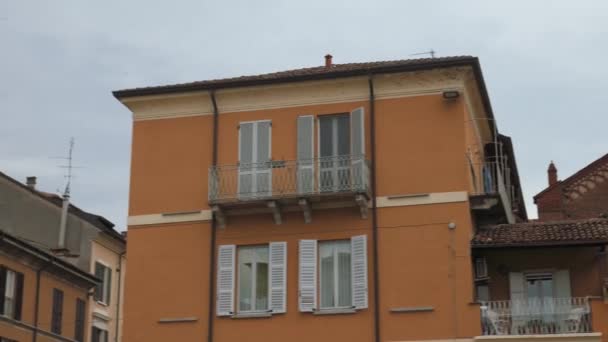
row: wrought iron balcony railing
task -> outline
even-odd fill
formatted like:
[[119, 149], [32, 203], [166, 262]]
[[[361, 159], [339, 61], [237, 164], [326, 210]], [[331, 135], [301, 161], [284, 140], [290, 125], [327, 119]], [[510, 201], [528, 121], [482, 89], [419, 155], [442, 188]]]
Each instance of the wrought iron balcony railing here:
[[482, 335], [525, 335], [548, 334], [584, 333], [592, 332], [590, 306], [587, 298], [534, 298], [536, 299], [520, 300], [492, 301], [482, 303], [481, 308]]
[[329, 195], [339, 193], [358, 193], [367, 194], [369, 190], [369, 162], [362, 156], [343, 156], [327, 157], [304, 160], [278, 161], [271, 161], [260, 163], [216, 166], [209, 169], [209, 200], [212, 204], [293, 197], [300, 198], [318, 195]]

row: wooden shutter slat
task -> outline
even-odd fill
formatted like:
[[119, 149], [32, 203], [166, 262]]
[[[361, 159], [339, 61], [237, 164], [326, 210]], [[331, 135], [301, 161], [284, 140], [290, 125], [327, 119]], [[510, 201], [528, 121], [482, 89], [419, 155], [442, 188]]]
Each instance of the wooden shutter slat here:
[[5, 299], [6, 283], [6, 276], [7, 270], [4, 266], [0, 266], [0, 314], [4, 314], [4, 303]]
[[357, 309], [364, 309], [368, 307], [368, 282], [367, 249], [367, 235], [361, 235], [351, 237], [351, 252], [352, 296], [352, 304]]
[[218, 247], [217, 288], [217, 298], [216, 305], [217, 303], [216, 312], [217, 316], [231, 316], [234, 311], [234, 289], [235, 267], [235, 253], [236, 249], [235, 245], [222, 245]]
[[301, 312], [311, 312], [315, 310], [317, 306], [317, 240], [300, 240], [299, 245], [299, 308]]
[[96, 262], [95, 265], [95, 277], [99, 279], [101, 282], [96, 285], [94, 293], [94, 298], [97, 302], [102, 300], [103, 289], [104, 273], [104, 266], [98, 262]]
[[270, 273], [269, 277], [270, 289], [270, 308], [273, 313], [282, 313], [286, 312], [286, 275], [287, 242], [273, 242], [269, 244], [269, 255]]
[[107, 278], [105, 282], [104, 283], [104, 290], [106, 298], [105, 299], [105, 304], [110, 305], [111, 299], [112, 279], [112, 269], [107, 267], [105, 267], [105, 271], [107, 274]]
[[20, 321], [22, 317], [22, 309], [23, 293], [24, 281], [24, 277], [23, 273], [16, 272], [16, 278], [14, 302], [14, 319]]

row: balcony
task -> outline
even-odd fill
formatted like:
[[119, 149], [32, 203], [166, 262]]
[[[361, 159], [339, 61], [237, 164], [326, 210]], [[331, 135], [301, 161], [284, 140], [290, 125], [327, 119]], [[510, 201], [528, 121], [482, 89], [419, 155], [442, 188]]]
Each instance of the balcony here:
[[515, 223], [515, 218], [513, 213], [515, 193], [514, 195], [515, 188], [512, 184], [510, 178], [511, 172], [506, 164], [498, 161], [489, 161], [481, 163], [469, 163], [473, 186], [473, 190], [471, 194], [471, 201], [472, 209], [478, 212], [482, 222], [486, 220], [496, 223], [496, 218], [500, 216], [505, 218], [506, 223]]
[[592, 333], [590, 304], [587, 298], [574, 297], [570, 298], [550, 298], [546, 297], [522, 300], [510, 300], [482, 302], [481, 310], [482, 335], [539, 335]]
[[305, 222], [310, 223], [313, 209], [355, 206], [360, 209], [362, 217], [366, 217], [370, 195], [369, 180], [369, 162], [362, 156], [346, 155], [303, 160], [273, 161], [258, 163], [216, 166], [209, 169], [209, 203], [220, 224], [224, 225], [226, 216], [270, 212], [276, 224], [280, 224], [282, 212], [297, 211], [303, 212]]

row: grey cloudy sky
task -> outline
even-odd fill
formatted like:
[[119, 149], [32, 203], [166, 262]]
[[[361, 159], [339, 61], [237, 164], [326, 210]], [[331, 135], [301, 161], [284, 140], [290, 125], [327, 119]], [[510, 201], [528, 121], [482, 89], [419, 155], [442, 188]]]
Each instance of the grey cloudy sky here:
[[53, 193], [64, 186], [63, 171], [57, 167], [61, 161], [49, 158], [66, 154], [69, 137], [76, 138], [75, 161], [80, 166], [72, 189], [75, 205], [107, 217], [122, 230], [126, 222], [128, 191], [131, 127], [130, 113], [111, 96], [111, 90], [138, 86], [163, 84], [274, 71], [323, 64], [322, 55], [333, 53], [335, 63], [409, 58], [410, 54], [435, 49], [439, 55], [473, 55], [479, 57], [501, 132], [513, 137], [529, 213], [535, 218], [536, 212], [531, 197], [546, 186], [546, 168], [549, 160], [555, 160], [562, 179], [608, 151], [606, 104], [608, 85], [608, 1], [444, 1], [201, 1], [106, 0], [102, 1], [62, 0], [45, 1], [0, 0], [0, 142], [0, 170], [20, 180], [29, 175], [39, 176], [39, 188]]

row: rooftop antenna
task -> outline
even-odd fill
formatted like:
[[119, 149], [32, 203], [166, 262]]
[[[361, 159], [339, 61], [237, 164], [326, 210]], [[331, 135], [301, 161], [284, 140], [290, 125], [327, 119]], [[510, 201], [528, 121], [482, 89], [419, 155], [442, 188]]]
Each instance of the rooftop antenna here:
[[67, 169], [67, 173], [65, 177], [67, 178], [67, 182], [62, 197], [62, 207], [60, 224], [58, 238], [57, 252], [66, 253], [69, 251], [66, 247], [66, 236], [67, 226], [68, 210], [70, 205], [69, 201], [70, 197], [71, 185], [71, 181], [73, 177], [72, 170], [73, 172], [73, 151], [75, 142], [73, 136], [69, 143], [69, 150], [67, 158], [63, 158], [68, 161], [67, 165], [59, 166]]
[[435, 52], [432, 48], [428, 51], [417, 53], [411, 54], [410, 56], [426, 55], [430, 55], [431, 58], [435, 58], [435, 56], [436, 50]]

